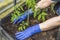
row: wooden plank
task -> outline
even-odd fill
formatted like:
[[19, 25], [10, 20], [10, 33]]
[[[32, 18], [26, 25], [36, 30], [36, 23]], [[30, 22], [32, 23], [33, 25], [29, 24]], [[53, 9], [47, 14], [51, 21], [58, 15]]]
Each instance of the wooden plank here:
[[[14, 10], [14, 7], [11, 8], [7, 10], [3, 13], [0, 15], [0, 19], [4, 18], [6, 16]], [[17, 6], [18, 6], [22, 5], [25, 1], [25, 0], [21, 2], [16, 5]]]
[[4, 6], [8, 5], [8, 4], [13, 2], [13, 0], [3, 0], [3, 2], [0, 2], [0, 8], [4, 7]]

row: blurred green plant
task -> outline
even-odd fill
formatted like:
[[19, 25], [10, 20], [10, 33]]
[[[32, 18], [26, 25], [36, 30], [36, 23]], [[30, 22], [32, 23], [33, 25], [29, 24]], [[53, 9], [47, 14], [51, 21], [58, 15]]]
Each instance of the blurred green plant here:
[[[36, 1], [34, 0], [26, 0], [26, 6], [28, 7], [28, 11], [30, 9], [34, 10], [35, 9]], [[28, 15], [27, 21], [29, 24], [29, 13]]]
[[19, 25], [18, 31], [21, 31], [26, 29], [27, 27], [28, 25], [29, 27], [29, 23], [24, 21]]
[[[34, 14], [33, 15], [34, 18], [38, 18], [39, 21], [41, 18], [44, 22], [46, 14], [43, 10], [42, 13], [41, 12], [40, 14], [41, 10], [40, 8], [36, 9], [35, 10], [36, 6], [36, 1], [38, 0], [26, 0], [26, 6], [28, 6], [28, 10], [31, 8], [32, 9]], [[38, 17], [37, 16], [38, 14]]]
[[39, 20], [45, 21], [45, 18], [47, 14], [45, 14], [47, 13], [43, 11], [42, 13], [38, 15], [38, 20], [41, 21]]
[[24, 11], [22, 6], [18, 7], [15, 6], [14, 9], [14, 11], [11, 17], [11, 22], [13, 22], [16, 18], [17, 20], [18, 16], [21, 16], [23, 14], [19, 11], [21, 10]]
[[36, 11], [35, 9], [34, 12], [33, 17], [36, 18], [37, 16], [37, 15], [41, 14], [40, 11], [41, 13], [41, 9], [39, 7]]
[[[36, 1], [38, 0], [26, 0], [25, 4], [26, 2], [25, 6], [26, 5], [28, 10], [31, 9], [32, 9], [32, 10], [34, 14], [33, 13], [33, 18], [37, 18], [39, 22], [41, 20], [44, 21], [45, 21], [46, 18], [45, 18], [47, 14], [46, 11], [48, 8], [46, 9], [41, 10], [40, 8], [36, 9], [35, 10], [36, 5]], [[11, 22], [13, 22], [15, 18], [16, 19], [17, 19], [19, 15], [20, 16], [23, 14], [24, 10], [22, 6], [19, 7], [14, 7], [14, 10], [15, 8], [13, 15], [12, 13]], [[24, 30], [28, 27], [26, 26], [29, 26], [29, 14], [27, 20], [28, 21], [24, 21], [21, 23], [20, 24], [18, 29], [19, 31]], [[53, 10], [54, 12], [53, 8], [53, 4], [51, 7], [52, 12]], [[22, 11], [22, 12], [21, 13], [21, 11]]]
[[[24, 10], [22, 6], [18, 7], [15, 6], [14, 9], [14, 11], [11, 17], [11, 22], [15, 21], [13, 20], [16, 19], [23, 14]], [[28, 25], [29, 27], [29, 23], [24, 21], [22, 21], [22, 22], [18, 27], [18, 31], [20, 31], [25, 30]], [[20, 12], [21, 11], [23, 12]]]
[[27, 5], [29, 9], [30, 8], [34, 9], [36, 4], [36, 1], [34, 0], [26, 0], [26, 7]]

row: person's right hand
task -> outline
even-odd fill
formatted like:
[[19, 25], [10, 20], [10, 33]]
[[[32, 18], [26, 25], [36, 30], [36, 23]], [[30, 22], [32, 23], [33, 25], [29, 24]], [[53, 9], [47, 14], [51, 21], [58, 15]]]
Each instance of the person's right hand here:
[[15, 36], [17, 40], [23, 40], [37, 33], [42, 32], [42, 30], [40, 28], [40, 24], [35, 24], [37, 25], [32, 26], [21, 32], [19, 32], [15, 33]]
[[36, 8], [41, 8], [42, 9], [47, 7], [52, 3], [54, 2], [50, 0], [42, 0], [38, 2], [36, 6]]

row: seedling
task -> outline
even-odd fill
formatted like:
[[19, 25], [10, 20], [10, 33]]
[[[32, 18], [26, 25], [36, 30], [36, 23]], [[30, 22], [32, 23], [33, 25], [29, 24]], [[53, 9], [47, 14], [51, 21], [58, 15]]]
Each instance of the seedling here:
[[20, 16], [23, 14], [19, 11], [21, 10], [24, 11], [22, 7], [21, 6], [17, 8], [15, 5], [14, 10], [14, 11], [11, 17], [11, 22], [12, 22]]
[[18, 29], [18, 31], [21, 31], [26, 29], [27, 27], [28, 25], [29, 27], [29, 23], [24, 21], [20, 24], [20, 25]]
[[[28, 6], [28, 10], [30, 7], [32, 9], [34, 14], [33, 15], [34, 18], [36, 18], [38, 14], [38, 20], [40, 20], [40, 17], [44, 22], [46, 14], [45, 12], [44, 14], [43, 10], [41, 14], [40, 11], [41, 11], [39, 7], [36, 11], [35, 7], [36, 5], [36, 0], [26, 0], [26, 5]], [[40, 15], [39, 16], [39, 14], [40, 14]]]
[[55, 15], [54, 6], [56, 4], [52, 4], [51, 6], [51, 10]]
[[[35, 9], [36, 5], [36, 1], [38, 0], [26, 0], [25, 5], [28, 7], [27, 10], [32, 9], [32, 10], [34, 14], [33, 13], [33, 18], [37, 18], [40, 22], [40, 20], [45, 21], [45, 16], [47, 15], [46, 10], [47, 9], [42, 10], [42, 13], [40, 8], [36, 9], [38, 10]], [[18, 7], [20, 8], [15, 7], [15, 10], [13, 14], [12, 13], [11, 22], [15, 21], [13, 20], [16, 19], [24, 13], [24, 10], [22, 6]], [[24, 21], [21, 23], [20, 24], [18, 30], [21, 31], [19, 30], [24, 30], [28, 27], [26, 26], [29, 26], [29, 16], [28, 14], [27, 21], [28, 22]], [[54, 9], [52, 7], [54, 6], [51, 6], [52, 10]]]

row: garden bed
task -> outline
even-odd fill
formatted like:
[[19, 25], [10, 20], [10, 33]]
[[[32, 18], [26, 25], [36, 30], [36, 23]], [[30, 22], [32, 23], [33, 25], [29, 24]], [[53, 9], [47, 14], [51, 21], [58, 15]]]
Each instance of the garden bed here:
[[[58, 31], [59, 31], [58, 28], [54, 28], [56, 29], [53, 29], [49, 31], [44, 32], [36, 34], [26, 40], [57, 40], [56, 37], [57, 39]], [[1, 25], [4, 29], [5, 31], [6, 29], [7, 33], [15, 39], [15, 35], [14, 35], [17, 31], [18, 33], [18, 26], [17, 25], [13, 25], [11, 22], [11, 15], [14, 11], [12, 13], [8, 15], [4, 18], [2, 19], [1, 24]], [[53, 17], [57, 16], [58, 15], [54, 13], [51, 9], [51, 8], [50, 6], [46, 12], [47, 13], [46, 20], [47, 20]], [[33, 17], [32, 15], [29, 19], [29, 26], [37, 24], [42, 22], [42, 20], [38, 21], [37, 18], [33, 18]], [[26, 6], [23, 7], [25, 11], [26, 9], [27, 11], [27, 7]]]

